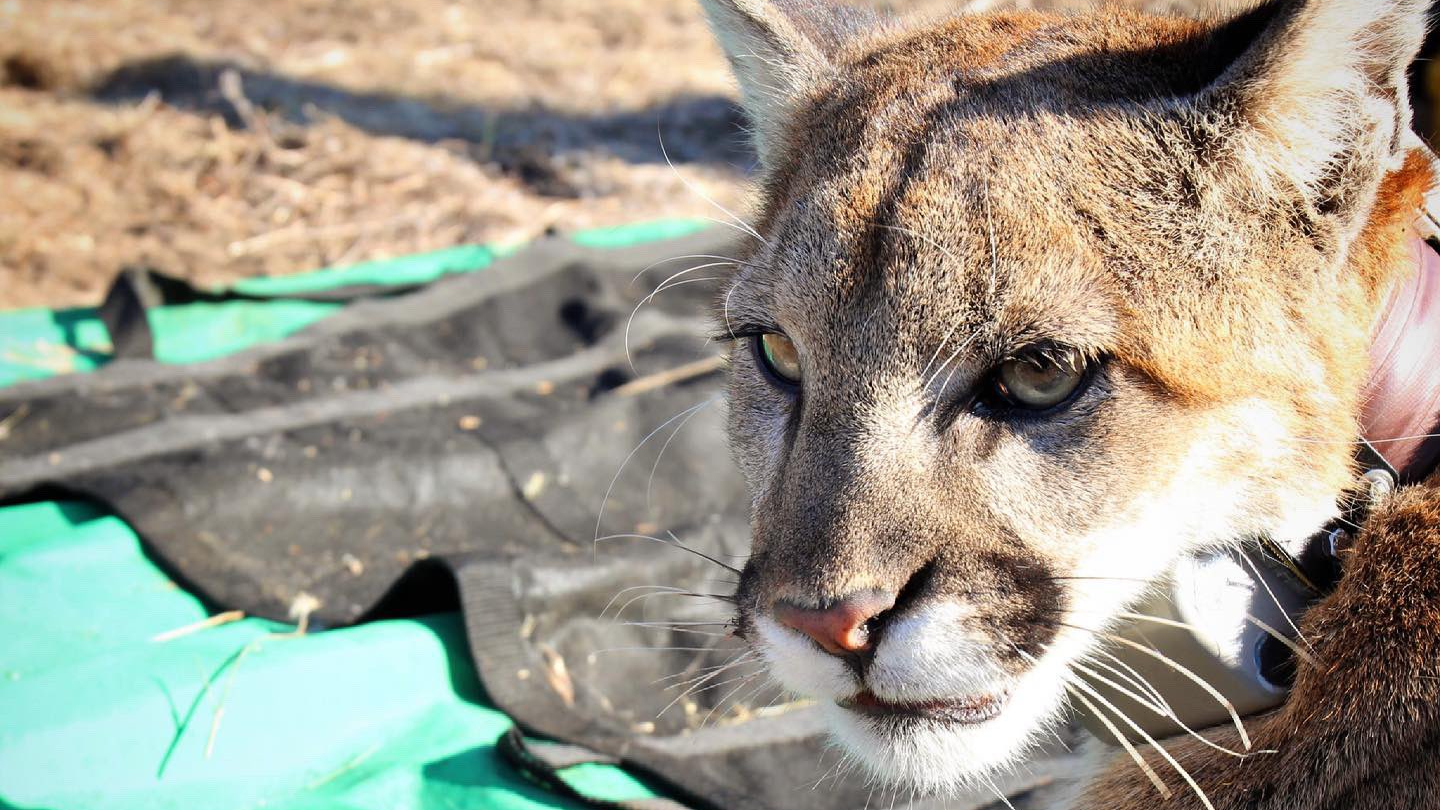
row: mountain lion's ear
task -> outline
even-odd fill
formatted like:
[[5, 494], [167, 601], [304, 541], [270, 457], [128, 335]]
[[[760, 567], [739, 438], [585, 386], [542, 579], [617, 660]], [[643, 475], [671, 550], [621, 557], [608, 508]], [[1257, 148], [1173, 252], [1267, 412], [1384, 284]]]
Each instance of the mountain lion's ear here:
[[1359, 227], [1381, 177], [1407, 151], [1402, 143], [1412, 121], [1405, 73], [1421, 47], [1426, 31], [1426, 0], [1272, 0], [1215, 31], [1213, 46], [1231, 60], [1196, 100], [1207, 119], [1233, 147], [1249, 183], [1276, 194], [1302, 192], [1313, 215], [1330, 220], [1345, 235]]
[[755, 144], [763, 165], [771, 164], [773, 149], [797, 99], [833, 71], [829, 57], [869, 21], [865, 15], [846, 8], [832, 7], [816, 0], [701, 0], [711, 26], [728, 58], [739, 85], [742, 104], [753, 125]]

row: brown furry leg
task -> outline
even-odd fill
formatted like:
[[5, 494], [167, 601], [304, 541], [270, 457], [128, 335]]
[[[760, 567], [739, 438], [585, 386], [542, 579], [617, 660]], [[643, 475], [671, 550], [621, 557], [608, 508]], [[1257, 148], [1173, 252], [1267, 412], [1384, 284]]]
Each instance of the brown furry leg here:
[[[1301, 666], [1293, 692], [1283, 707], [1250, 724], [1256, 748], [1279, 752], [1237, 759], [1182, 739], [1166, 746], [1193, 776], [1217, 810], [1374, 810], [1398, 808], [1440, 808], [1440, 596], [1440, 485], [1432, 483], [1402, 490], [1376, 512], [1344, 560], [1347, 571], [1336, 591], [1307, 614], [1301, 628], [1315, 646], [1315, 664]], [[1176, 798], [1165, 803], [1133, 762], [1123, 756], [1114, 758], [1083, 794], [1076, 807], [1091, 810], [1203, 808], [1203, 804], [1153, 751], [1146, 758], [1169, 781]], [[1217, 730], [1208, 735], [1227, 746], [1236, 746], [1233, 729], [1228, 736]]]

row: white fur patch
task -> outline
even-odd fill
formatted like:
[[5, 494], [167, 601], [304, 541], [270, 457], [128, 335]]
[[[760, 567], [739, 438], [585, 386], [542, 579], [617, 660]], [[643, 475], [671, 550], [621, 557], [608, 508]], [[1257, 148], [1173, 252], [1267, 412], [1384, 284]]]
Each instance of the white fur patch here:
[[999, 691], [1008, 686], [1008, 676], [993, 658], [994, 642], [967, 631], [967, 620], [973, 616], [973, 609], [956, 602], [928, 603], [901, 615], [887, 626], [866, 677], [867, 686], [877, 696], [892, 702], [917, 702], [934, 699], [959, 699], [969, 696], [981, 696]]
[[833, 700], [851, 697], [861, 689], [853, 672], [839, 660], [825, 653], [812, 641], [798, 632], [783, 627], [767, 616], [756, 616], [755, 621], [761, 640], [759, 647], [768, 664], [772, 677], [784, 687], [800, 695], [819, 700]]

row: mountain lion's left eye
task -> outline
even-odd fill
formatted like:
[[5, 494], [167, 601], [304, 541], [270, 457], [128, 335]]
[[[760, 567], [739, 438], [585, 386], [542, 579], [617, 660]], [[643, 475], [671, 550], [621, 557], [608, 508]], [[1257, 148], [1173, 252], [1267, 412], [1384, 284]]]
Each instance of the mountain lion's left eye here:
[[802, 374], [798, 350], [793, 342], [783, 334], [775, 333], [766, 333], [756, 338], [760, 354], [767, 369], [776, 377], [782, 381], [794, 385], [799, 384]]
[[993, 379], [995, 393], [1009, 405], [1030, 410], [1045, 410], [1062, 404], [1074, 394], [1086, 377], [1087, 366], [1084, 358], [1077, 350], [1065, 348], [1042, 353], [1038, 352], [1027, 354], [1004, 362], [996, 369]]

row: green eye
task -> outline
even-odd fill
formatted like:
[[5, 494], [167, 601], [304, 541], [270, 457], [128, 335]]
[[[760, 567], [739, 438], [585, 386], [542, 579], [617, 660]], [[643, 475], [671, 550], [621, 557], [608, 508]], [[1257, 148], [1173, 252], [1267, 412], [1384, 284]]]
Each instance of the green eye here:
[[768, 370], [782, 381], [792, 384], [799, 384], [802, 373], [798, 351], [794, 343], [787, 337], [778, 333], [767, 333], [756, 338], [759, 352]]
[[1085, 379], [1088, 366], [1084, 358], [1077, 350], [1067, 348], [1029, 354], [1006, 361], [997, 368], [994, 377], [995, 393], [1009, 405], [1031, 410], [1045, 410], [1061, 404], [1071, 397]]

